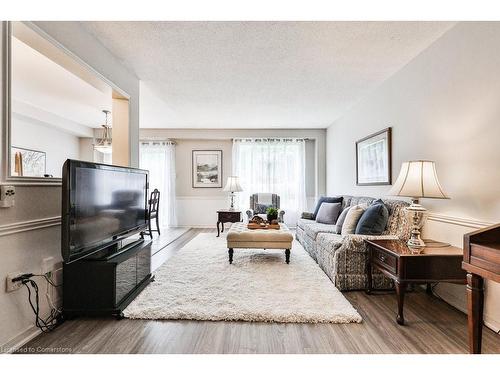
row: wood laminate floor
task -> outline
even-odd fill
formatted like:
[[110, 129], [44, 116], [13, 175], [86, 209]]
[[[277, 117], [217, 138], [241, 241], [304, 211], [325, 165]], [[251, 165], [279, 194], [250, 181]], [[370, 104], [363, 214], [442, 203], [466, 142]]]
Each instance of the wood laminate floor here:
[[[83, 318], [65, 322], [53, 332], [41, 334], [23, 347], [21, 352], [29, 352], [30, 348], [38, 351], [70, 353], [312, 353], [467, 353], [467, 322], [466, 315], [437, 298], [422, 292], [408, 292], [405, 301], [406, 326], [396, 325], [395, 318], [397, 309], [395, 294], [390, 292], [367, 295], [363, 292], [348, 292], [344, 295], [362, 315], [364, 321], [359, 324], [291, 324], [240, 322], [168, 321], [156, 321], [102, 318]], [[157, 245], [153, 257], [153, 269], [160, 265], [199, 233], [214, 230], [190, 229], [164, 247]], [[483, 353], [500, 353], [500, 336], [485, 327], [483, 331]]]

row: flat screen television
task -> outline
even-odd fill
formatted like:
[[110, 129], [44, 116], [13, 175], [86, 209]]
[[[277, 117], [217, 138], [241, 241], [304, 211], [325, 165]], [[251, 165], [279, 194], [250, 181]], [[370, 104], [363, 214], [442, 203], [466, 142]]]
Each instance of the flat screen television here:
[[93, 163], [68, 159], [63, 165], [62, 190], [62, 255], [64, 262], [69, 263], [83, 258], [103, 249], [131, 235], [140, 231], [146, 227], [148, 180], [148, 171], [139, 169]]

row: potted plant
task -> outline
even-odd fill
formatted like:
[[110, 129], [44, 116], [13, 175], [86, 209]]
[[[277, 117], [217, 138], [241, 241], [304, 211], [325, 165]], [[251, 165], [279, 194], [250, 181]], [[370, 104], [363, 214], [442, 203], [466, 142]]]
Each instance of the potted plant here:
[[271, 207], [266, 210], [267, 218], [267, 220], [270, 224], [273, 220], [277, 220], [278, 216], [278, 210], [275, 208]]

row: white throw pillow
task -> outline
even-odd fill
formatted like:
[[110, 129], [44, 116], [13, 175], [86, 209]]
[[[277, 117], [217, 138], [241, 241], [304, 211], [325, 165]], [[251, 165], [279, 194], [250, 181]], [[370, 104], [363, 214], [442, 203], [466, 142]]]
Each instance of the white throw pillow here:
[[356, 229], [357, 224], [362, 215], [366, 209], [367, 205], [355, 205], [350, 208], [344, 221], [342, 227], [341, 234], [343, 235], [350, 234], [354, 234]]

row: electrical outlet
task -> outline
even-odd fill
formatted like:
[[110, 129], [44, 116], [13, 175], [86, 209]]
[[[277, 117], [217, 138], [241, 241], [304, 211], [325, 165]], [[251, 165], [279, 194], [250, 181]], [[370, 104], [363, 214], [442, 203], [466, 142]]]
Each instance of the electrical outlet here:
[[54, 257], [47, 257], [43, 259], [41, 265], [41, 274], [44, 275], [54, 270], [54, 268], [55, 262]]
[[14, 186], [6, 185], [1, 185], [0, 188], [0, 207], [5, 208], [6, 208], [14, 206], [15, 202], [15, 188]]
[[19, 272], [14, 272], [16, 273], [11, 273], [7, 275], [6, 282], [6, 292], [12, 292], [21, 288], [22, 287], [22, 283], [21, 281], [17, 281], [13, 282], [12, 280], [17, 277], [21, 276], [25, 273]]

